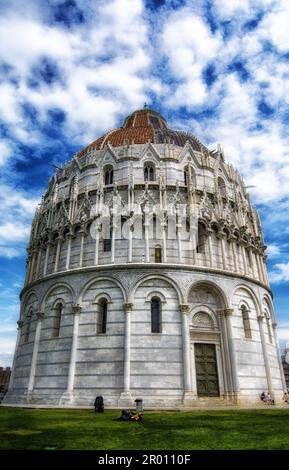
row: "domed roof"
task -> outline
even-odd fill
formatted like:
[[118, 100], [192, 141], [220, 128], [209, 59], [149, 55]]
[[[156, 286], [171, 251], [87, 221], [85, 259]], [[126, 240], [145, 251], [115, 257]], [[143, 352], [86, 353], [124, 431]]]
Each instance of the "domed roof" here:
[[162, 115], [148, 108], [145, 108], [134, 112], [125, 119], [123, 127], [111, 131], [107, 133], [93, 142], [80, 152], [80, 156], [87, 151], [95, 149], [101, 149], [108, 143], [113, 147], [136, 144], [143, 144], [150, 142], [157, 144], [170, 143], [183, 147], [187, 141], [191, 144], [194, 150], [199, 151], [206, 148], [196, 137], [189, 133], [182, 131], [169, 129], [166, 121]]

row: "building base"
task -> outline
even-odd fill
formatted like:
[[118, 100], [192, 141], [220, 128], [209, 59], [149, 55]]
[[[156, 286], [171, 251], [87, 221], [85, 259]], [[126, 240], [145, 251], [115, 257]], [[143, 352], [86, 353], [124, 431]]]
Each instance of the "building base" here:
[[125, 408], [130, 408], [134, 406], [135, 406], [135, 404], [132, 396], [130, 391], [126, 392], [122, 392], [119, 398], [118, 402], [118, 406]]

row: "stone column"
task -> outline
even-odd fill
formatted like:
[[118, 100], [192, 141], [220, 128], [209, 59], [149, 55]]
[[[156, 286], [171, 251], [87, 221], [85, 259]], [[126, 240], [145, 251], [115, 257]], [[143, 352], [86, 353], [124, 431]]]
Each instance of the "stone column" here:
[[166, 233], [166, 224], [164, 223], [161, 224], [162, 228], [162, 232], [163, 248], [163, 260], [162, 260], [165, 264], [167, 261], [167, 254]]
[[111, 263], [114, 264], [115, 262], [115, 236], [116, 226], [113, 222], [112, 227], [112, 231], [111, 248]]
[[240, 245], [242, 254], [244, 270], [244, 274], [247, 275], [248, 273], [248, 267], [246, 255], [245, 248], [243, 244]]
[[30, 269], [31, 261], [31, 255], [32, 254], [28, 253], [26, 264], [26, 269], [25, 280], [24, 285], [26, 286], [29, 282]]
[[234, 240], [232, 240], [232, 246], [233, 256], [234, 268], [235, 272], [237, 272], [238, 274], [239, 268], [238, 261], [238, 257], [236, 249], [236, 244]]
[[196, 367], [194, 343], [191, 345], [190, 343], [190, 353], [191, 373], [191, 383], [192, 391], [191, 389], [192, 395], [192, 399], [197, 398], [197, 384], [196, 371]]
[[179, 263], [183, 263], [182, 249], [181, 232], [182, 225], [180, 224], [176, 224], [177, 236], [178, 249], [178, 253]]
[[225, 241], [225, 234], [220, 233], [219, 236], [221, 244], [221, 249], [223, 265], [223, 269], [226, 270], [227, 270], [226, 250]]
[[196, 250], [197, 244], [196, 240], [197, 226], [191, 222], [190, 229], [190, 233], [192, 249], [192, 262], [194, 266], [196, 263]]
[[9, 383], [8, 392], [11, 392], [13, 389], [13, 385], [15, 373], [15, 369], [17, 361], [18, 350], [20, 343], [21, 339], [22, 329], [24, 323], [22, 320], [18, 320], [20, 321], [17, 321], [17, 336], [15, 348], [15, 352], [14, 356], [13, 361], [10, 378]]
[[287, 388], [285, 380], [283, 367], [281, 357], [279, 343], [277, 333], [277, 323], [275, 322], [272, 323], [274, 337], [275, 343], [276, 351], [280, 373], [282, 383], [283, 391], [284, 392], [288, 391], [287, 390]]
[[33, 393], [35, 378], [37, 363], [37, 361], [39, 346], [41, 332], [42, 320], [44, 316], [44, 312], [38, 312], [36, 313], [37, 319], [36, 329], [35, 333], [33, 349], [31, 364], [29, 380], [28, 387], [28, 396]]
[[213, 267], [213, 253], [212, 236], [212, 230], [210, 229], [207, 230], [208, 235], [208, 239], [209, 257], [209, 266], [212, 267]]
[[126, 302], [123, 305], [125, 316], [125, 325], [124, 348], [124, 389], [119, 399], [119, 404], [123, 406], [132, 406], [132, 399], [130, 389], [130, 361], [131, 339], [131, 315], [133, 304]]
[[132, 248], [133, 232], [133, 226], [132, 224], [129, 228], [128, 237], [128, 262], [132, 262]]
[[256, 256], [258, 268], [259, 276], [259, 280], [264, 283], [265, 283], [263, 269], [261, 263], [261, 259], [260, 254], [257, 254]]
[[80, 246], [79, 263], [79, 264], [80, 269], [83, 265], [83, 256], [84, 242], [84, 238], [85, 234], [84, 230], [80, 230]]
[[267, 384], [268, 391], [274, 396], [274, 392], [272, 383], [272, 379], [269, 361], [268, 356], [264, 331], [263, 324], [263, 315], [258, 315], [257, 320], [258, 320], [260, 336], [261, 338], [262, 351], [263, 355], [266, 374]]
[[60, 254], [61, 245], [64, 237], [60, 236], [56, 238], [57, 242], [56, 254], [54, 268], [54, 273], [58, 271], [59, 262]]
[[233, 313], [233, 309], [231, 309], [227, 308], [223, 310], [225, 317], [227, 331], [228, 339], [228, 344], [230, 357], [231, 367], [231, 371], [233, 387], [233, 394], [235, 399], [237, 400], [238, 398], [239, 392], [240, 390], [237, 369], [237, 364], [235, 351], [233, 339], [231, 321], [231, 317]]
[[39, 247], [38, 255], [37, 256], [36, 271], [35, 275], [35, 279], [38, 279], [39, 275], [40, 261], [41, 259], [42, 249], [43, 248]]
[[145, 261], [148, 262], [150, 261], [149, 244], [149, 223], [145, 222], [144, 227], [145, 225]]
[[47, 272], [49, 256], [50, 252], [50, 247], [54, 245], [53, 244], [51, 241], [48, 241], [46, 245], [46, 249], [44, 265], [43, 272], [43, 276], [46, 276]]
[[94, 261], [94, 265], [96, 266], [98, 265], [99, 255], [99, 245], [100, 231], [100, 227], [96, 226], [95, 239], [95, 246]]
[[263, 270], [264, 276], [264, 281], [266, 285], [269, 285], [269, 282], [267, 272], [266, 260], [266, 256], [262, 256], [261, 258], [261, 262]]
[[190, 345], [190, 340], [188, 324], [189, 305], [185, 304], [181, 304], [180, 309], [182, 320], [182, 328], [183, 350], [183, 363], [184, 385], [184, 393], [183, 404], [189, 404], [192, 399], [197, 397], [192, 392], [191, 370]]
[[255, 279], [259, 280], [259, 270], [257, 258], [257, 253], [255, 252], [252, 253], [253, 257], [254, 263]]
[[70, 233], [68, 233], [67, 236], [68, 243], [67, 247], [66, 260], [65, 269], [68, 270], [69, 270], [70, 262], [71, 251], [71, 247], [73, 235]]
[[31, 283], [33, 280], [34, 268], [35, 264], [35, 260], [36, 254], [34, 249], [32, 252], [32, 258], [30, 268], [29, 274], [29, 278], [28, 282]]
[[70, 361], [68, 375], [67, 388], [60, 401], [60, 405], [61, 404], [71, 403], [73, 398], [73, 392], [74, 382], [76, 363], [77, 343], [78, 339], [79, 321], [81, 311], [82, 307], [78, 304], [72, 307], [74, 316], [73, 331], [71, 348]]
[[227, 328], [224, 314], [224, 310], [218, 310], [217, 313], [218, 315], [221, 334], [220, 341], [223, 361], [223, 365], [224, 385], [225, 390], [224, 390], [226, 398], [231, 398], [233, 391], [232, 375], [231, 370], [232, 370], [231, 365], [229, 349], [228, 341]]

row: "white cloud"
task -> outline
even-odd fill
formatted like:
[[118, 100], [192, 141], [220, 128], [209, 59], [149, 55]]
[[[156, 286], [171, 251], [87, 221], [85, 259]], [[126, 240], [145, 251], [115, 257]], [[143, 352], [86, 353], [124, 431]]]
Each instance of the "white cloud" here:
[[11, 258], [25, 255], [25, 249], [28, 241], [32, 219], [39, 200], [35, 194], [24, 193], [7, 184], [0, 184], [0, 202], [1, 210], [5, 217], [0, 224], [0, 256], [2, 257]]
[[[41, 137], [31, 126], [21, 111], [21, 104], [30, 103], [37, 109], [40, 121], [45, 119], [46, 111], [54, 107], [62, 109], [67, 116], [66, 127], [67, 136], [74, 138], [78, 143], [82, 142], [86, 144], [100, 133], [114, 126], [120, 112], [128, 112], [148, 101], [146, 92], [151, 81], [147, 72], [151, 61], [147, 27], [143, 17], [143, 1], [115, 0], [106, 2], [97, 2], [91, 6], [91, 24], [80, 26], [72, 31], [55, 26], [44, 24], [39, 14], [32, 11], [31, 17], [21, 16], [14, 9], [0, 19], [0, 55], [5, 63], [12, 67], [18, 80], [17, 86], [7, 81], [0, 85], [0, 99], [1, 103], [0, 116], [10, 127], [10, 131], [14, 137], [24, 142], [33, 138], [35, 143], [40, 142]], [[61, 79], [50, 86], [42, 82], [38, 87], [30, 88], [27, 84], [33, 70], [42, 58], [49, 59], [60, 71]]]
[[161, 37], [161, 42], [162, 54], [166, 56], [171, 74], [179, 82], [176, 87], [176, 91], [173, 96], [170, 89], [167, 104], [172, 107], [181, 104], [190, 107], [203, 104], [207, 96], [207, 92], [206, 87], [202, 79], [202, 71], [205, 65], [216, 56], [222, 44], [219, 35], [213, 36], [210, 32], [208, 27], [203, 20], [192, 12], [189, 8], [185, 7], [179, 11], [171, 13], [168, 19], [165, 23]]
[[274, 6], [263, 19], [260, 26], [260, 34], [262, 38], [272, 41], [272, 42], [281, 52], [285, 52], [289, 50], [288, 26], [289, 18], [289, 6], [287, 0], [283, 0], [274, 2]]
[[2, 140], [0, 143], [0, 166], [5, 164], [8, 158], [11, 156], [13, 151], [11, 146], [10, 143], [5, 140]]
[[285, 263], [278, 263], [274, 265], [274, 269], [270, 274], [269, 272], [270, 281], [273, 283], [288, 282], [289, 280], [289, 262]]
[[266, 251], [267, 255], [271, 258], [278, 257], [280, 255], [281, 251], [280, 252], [280, 247], [274, 244], [268, 244], [267, 247]]
[[24, 254], [24, 250], [22, 249], [18, 249], [13, 247], [5, 246], [0, 246], [0, 257], [7, 258], [9, 259], [21, 256], [25, 255]]

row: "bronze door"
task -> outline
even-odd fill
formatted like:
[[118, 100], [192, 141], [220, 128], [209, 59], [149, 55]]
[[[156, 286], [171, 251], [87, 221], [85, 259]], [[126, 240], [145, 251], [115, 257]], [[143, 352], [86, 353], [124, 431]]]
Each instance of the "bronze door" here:
[[214, 397], [219, 396], [219, 388], [217, 367], [216, 354], [216, 350], [215, 345], [209, 344], [195, 343], [194, 347], [195, 351], [196, 374], [197, 386], [197, 390], [198, 396], [203, 397], [201, 396]]

